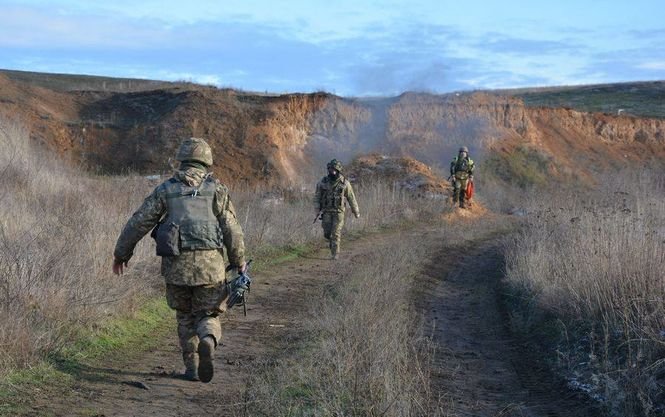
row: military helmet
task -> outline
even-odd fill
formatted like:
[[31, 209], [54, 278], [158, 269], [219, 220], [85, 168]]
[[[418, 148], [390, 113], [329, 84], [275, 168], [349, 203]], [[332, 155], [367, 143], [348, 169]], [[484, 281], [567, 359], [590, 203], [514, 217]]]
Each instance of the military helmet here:
[[330, 168], [337, 170], [338, 172], [342, 172], [343, 168], [343, 166], [341, 162], [336, 159], [332, 159], [327, 165], [327, 169], [332, 169]]
[[212, 166], [213, 162], [212, 153], [211, 149], [204, 139], [191, 137], [182, 141], [176, 156], [176, 160], [181, 162], [188, 161], [194, 161], [202, 163], [208, 166]]
[[459, 148], [459, 153], [464, 152], [469, 153], [468, 147], [464, 146], [463, 146]]

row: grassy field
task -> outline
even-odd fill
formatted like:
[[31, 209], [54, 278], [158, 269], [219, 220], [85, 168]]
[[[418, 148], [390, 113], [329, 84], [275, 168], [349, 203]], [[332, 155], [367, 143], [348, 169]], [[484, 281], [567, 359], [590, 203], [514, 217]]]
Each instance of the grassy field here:
[[87, 90], [92, 91], [100, 91], [121, 92], [140, 91], [166, 87], [176, 85], [170, 82], [142, 79], [120, 78], [74, 74], [66, 74], [46, 73], [0, 69], [0, 74], [4, 75], [13, 80], [24, 82], [41, 87], [61, 92]]
[[508, 90], [502, 92], [522, 99], [527, 106], [558, 107], [566, 107], [581, 111], [610, 113], [615, 114], [632, 115], [642, 117], [665, 118], [665, 81], [655, 81], [653, 82], [643, 82], [564, 87], [540, 88]]

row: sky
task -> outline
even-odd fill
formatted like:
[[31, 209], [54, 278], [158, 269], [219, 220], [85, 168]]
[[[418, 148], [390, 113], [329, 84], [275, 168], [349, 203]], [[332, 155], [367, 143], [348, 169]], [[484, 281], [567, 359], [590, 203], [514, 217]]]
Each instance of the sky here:
[[345, 96], [395, 95], [405, 91], [425, 91], [439, 93], [465, 90], [583, 84], [665, 79], [665, 10], [657, 0], [614, 1], [580, 0], [538, 1], [418, 0], [402, 1], [302, 0], [280, 1], [223, 0], [211, 1], [189, 0], [86, 0], [24, 1], [0, 0], [0, 68], [33, 71], [188, 81], [253, 91], [275, 93], [325, 91]]

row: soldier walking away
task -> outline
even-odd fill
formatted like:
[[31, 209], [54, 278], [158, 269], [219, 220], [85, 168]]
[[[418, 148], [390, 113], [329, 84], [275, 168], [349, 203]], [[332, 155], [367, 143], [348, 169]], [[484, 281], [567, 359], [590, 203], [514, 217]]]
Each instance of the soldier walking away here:
[[321, 216], [324, 238], [328, 240], [332, 258], [336, 260], [340, 249], [341, 233], [344, 225], [346, 202], [350, 205], [352, 211], [356, 218], [360, 217], [358, 205], [350, 182], [342, 175], [343, 167], [339, 160], [333, 159], [327, 165], [328, 175], [322, 178], [316, 187], [315, 200], [315, 204], [317, 211], [317, 218]]
[[453, 205], [458, 203], [460, 208], [466, 208], [468, 199], [466, 193], [468, 182], [473, 180], [474, 161], [469, 156], [468, 147], [464, 146], [459, 149], [458, 157], [453, 158], [450, 167], [451, 180], [453, 187]]
[[129, 220], [121, 232], [114, 251], [113, 272], [117, 275], [121, 274], [132, 256], [136, 244], [151, 230], [157, 246], [157, 255], [162, 257], [161, 273], [166, 283], [166, 296], [169, 307], [176, 310], [178, 335], [186, 370], [183, 377], [193, 381], [209, 382], [213, 376], [213, 354], [221, 339], [221, 327], [218, 315], [226, 310], [224, 301], [228, 296], [225, 280], [225, 265], [223, 254], [225, 248], [231, 266], [237, 268], [240, 273], [245, 271], [244, 247], [243, 234], [230, 199], [228, 188], [212, 176], [208, 169], [213, 163], [211, 148], [202, 138], [188, 138], [181, 143], [176, 158], [182, 164], [170, 179], [155, 188]]

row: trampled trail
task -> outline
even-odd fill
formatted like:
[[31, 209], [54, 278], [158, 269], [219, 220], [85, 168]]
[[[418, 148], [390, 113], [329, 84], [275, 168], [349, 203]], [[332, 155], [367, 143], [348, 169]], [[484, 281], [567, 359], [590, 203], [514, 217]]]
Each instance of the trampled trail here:
[[502, 258], [495, 238], [452, 248], [442, 246], [446, 224], [419, 226], [417, 230], [385, 232], [345, 243], [343, 258], [334, 262], [328, 259], [326, 249], [292, 260], [255, 274], [247, 317], [243, 317], [240, 308], [223, 320], [223, 345], [218, 349], [215, 361], [215, 378], [208, 384], [178, 380], [171, 373], [180, 368], [181, 360], [175, 330], [153, 350], [136, 359], [90, 365], [78, 378], [73, 391], [61, 398], [40, 399], [34, 404], [33, 413], [61, 416], [243, 416], [243, 394], [252, 369], [292, 353], [306, 329], [301, 324], [327, 283], [340, 279], [342, 267], [360, 262], [375, 251], [390, 250], [390, 245], [399, 233], [415, 234], [431, 248], [435, 256], [425, 262], [425, 272], [420, 279], [420, 297], [415, 304], [423, 313], [436, 347], [432, 382], [440, 401], [451, 416], [593, 416], [586, 402], [565, 389], [531, 358], [509, 333], [500, 302], [499, 286], [502, 270]]
[[500, 282], [505, 266], [497, 240], [487, 240], [451, 250], [443, 248], [428, 269], [425, 288], [429, 295], [424, 303], [426, 321], [436, 345], [437, 352], [433, 372], [433, 383], [449, 416], [468, 416], [591, 417], [597, 414], [586, 400], [568, 389], [545, 369], [539, 358], [509, 332], [507, 314], [502, 307]]

